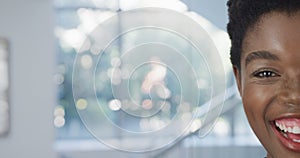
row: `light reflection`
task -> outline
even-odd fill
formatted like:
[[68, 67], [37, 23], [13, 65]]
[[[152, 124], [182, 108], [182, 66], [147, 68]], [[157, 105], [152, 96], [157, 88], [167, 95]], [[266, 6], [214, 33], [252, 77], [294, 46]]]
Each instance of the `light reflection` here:
[[90, 49], [90, 52], [94, 55], [99, 55], [102, 51], [101, 47], [95, 43], [95, 44], [92, 45]]
[[91, 68], [93, 64], [93, 60], [91, 56], [89, 55], [83, 55], [81, 58], [81, 63], [82, 67], [86, 69], [90, 69]]
[[54, 123], [55, 127], [60, 128], [64, 126], [65, 125], [65, 121], [64, 117], [60, 116], [56, 117], [55, 116]]
[[109, 68], [107, 71], [107, 77], [112, 78], [113, 74], [113, 72], [114, 68]]
[[163, 85], [155, 85], [154, 88], [155, 86], [155, 91], [158, 96], [162, 99], [167, 99], [171, 97], [171, 92], [168, 88]]
[[147, 99], [142, 102], [142, 107], [147, 110], [149, 110], [153, 108], [153, 104], [151, 100], [149, 99]]
[[120, 52], [119, 48], [120, 49], [118, 46], [114, 46], [112, 47], [110, 52], [106, 52], [104, 53], [109, 53], [109, 55], [111, 58], [118, 57], [119, 57], [121, 52]]
[[205, 89], [209, 87], [209, 85], [207, 81], [208, 80], [202, 79], [198, 79], [197, 81], [197, 85], [199, 89]]
[[154, 130], [158, 130], [162, 128], [166, 125], [166, 122], [162, 121], [160, 118], [156, 117], [152, 118], [151, 117], [149, 124], [153, 131]]
[[188, 8], [187, 7], [184, 3], [179, 0], [120, 0], [120, 9], [123, 10], [129, 10], [138, 8], [149, 7], [156, 7], [170, 9], [175, 10], [181, 12], [187, 11]]
[[141, 0], [119, 0], [120, 8], [122, 10], [128, 10], [137, 8], [138, 5]]
[[110, 62], [113, 67], [119, 67], [121, 64], [121, 59], [117, 57], [113, 57], [115, 58], [112, 58]]
[[224, 137], [229, 135], [230, 131], [230, 126], [229, 121], [225, 119], [220, 117], [215, 125], [214, 130], [213, 128], [213, 133], [220, 137]]
[[107, 76], [111, 79], [111, 83], [114, 85], [119, 85], [121, 83], [122, 79], [122, 73], [120, 69], [118, 68], [109, 68], [107, 72]]
[[54, 115], [56, 117], [61, 116], [65, 116], [65, 111], [63, 107], [61, 106], [59, 106], [55, 108]]
[[113, 85], [119, 85], [121, 82], [121, 78], [122, 80], [121, 75], [121, 70], [119, 68], [115, 68], [117, 69], [114, 69], [112, 78], [111, 79]]
[[181, 117], [181, 120], [184, 122], [186, 122], [192, 119], [192, 114], [189, 112], [185, 112], [187, 113], [183, 113]]
[[91, 0], [94, 4], [96, 7], [101, 8], [108, 8], [112, 10], [116, 10], [114, 11], [118, 10], [118, 0]]
[[64, 126], [65, 124], [65, 120], [64, 115], [65, 117], [65, 111], [63, 107], [61, 106], [57, 106], [54, 111], [54, 117], [55, 115], [54, 122], [55, 127], [60, 128]]
[[81, 23], [80, 24], [77, 28], [87, 34], [91, 33], [98, 25], [106, 20], [116, 14], [115, 12], [109, 11], [102, 11], [89, 9], [83, 8], [81, 8], [77, 10], [77, 14]]
[[112, 111], [116, 111], [120, 110], [122, 106], [121, 105], [121, 101], [117, 99], [114, 99], [109, 102], [109, 107]]
[[[164, 80], [166, 76], [167, 70], [166, 66], [156, 63], [152, 63], [151, 65], [152, 69], [146, 76], [144, 81], [143, 81], [141, 89], [143, 93], [149, 94], [152, 87], [157, 84], [165, 85]], [[153, 58], [152, 60], [159, 62], [161, 60], [158, 58]]]
[[129, 70], [126, 68], [122, 68], [121, 73], [122, 80], [123, 79], [128, 79], [130, 75]]
[[77, 100], [76, 105], [77, 109], [82, 110], [86, 109], [88, 105], [88, 103], [86, 99], [80, 98], [82, 99]]
[[97, 76], [97, 81], [96, 88], [98, 92], [100, 92], [106, 87], [107, 83], [108, 77], [106, 73], [107, 72], [102, 72], [104, 71], [100, 72]]
[[55, 30], [57, 37], [59, 37], [60, 41], [60, 45], [64, 48], [68, 49], [70, 48], [74, 48], [76, 51], [83, 50], [82, 46], [85, 41], [87, 37], [83, 32], [77, 29], [70, 29], [66, 30], [62, 28], [58, 27]]
[[195, 132], [199, 129], [201, 128], [202, 124], [201, 120], [200, 119], [197, 119], [193, 120], [193, 121], [190, 127], [190, 132], [194, 133]]

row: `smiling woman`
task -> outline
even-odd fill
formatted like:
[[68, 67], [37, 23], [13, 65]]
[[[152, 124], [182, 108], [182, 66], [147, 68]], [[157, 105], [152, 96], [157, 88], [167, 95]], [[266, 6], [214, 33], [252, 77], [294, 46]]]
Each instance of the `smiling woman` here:
[[228, 31], [232, 40], [231, 57], [234, 69], [236, 79], [243, 102], [245, 112], [252, 128], [255, 133], [268, 152], [268, 158], [279, 157], [300, 157], [300, 57], [300, 1], [281, 1], [279, 0], [270, 2], [258, 0], [256, 1], [248, 1], [232, 0], [228, 2], [229, 8], [230, 21], [228, 25]]

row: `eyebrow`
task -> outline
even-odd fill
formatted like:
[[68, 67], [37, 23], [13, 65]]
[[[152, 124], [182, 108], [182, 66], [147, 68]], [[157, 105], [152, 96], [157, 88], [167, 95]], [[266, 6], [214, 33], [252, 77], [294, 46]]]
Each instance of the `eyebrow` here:
[[278, 61], [281, 59], [277, 58], [279, 57], [267, 51], [257, 51], [253, 52], [247, 55], [246, 60], [245, 58], [246, 66], [251, 62], [255, 60], [262, 59]]

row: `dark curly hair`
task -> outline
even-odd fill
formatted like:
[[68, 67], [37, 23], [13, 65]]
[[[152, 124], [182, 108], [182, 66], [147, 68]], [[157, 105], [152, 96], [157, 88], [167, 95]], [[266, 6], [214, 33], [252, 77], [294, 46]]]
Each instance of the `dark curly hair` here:
[[244, 39], [245, 35], [249, 28], [253, 27], [262, 15], [269, 13], [273, 11], [286, 12], [288, 15], [297, 11], [300, 10], [300, 0], [230, 0], [227, 2], [229, 18], [229, 22], [227, 25], [227, 30], [231, 40], [231, 48], [230, 52], [232, 64], [240, 70], [240, 61], [242, 49], [242, 43]]

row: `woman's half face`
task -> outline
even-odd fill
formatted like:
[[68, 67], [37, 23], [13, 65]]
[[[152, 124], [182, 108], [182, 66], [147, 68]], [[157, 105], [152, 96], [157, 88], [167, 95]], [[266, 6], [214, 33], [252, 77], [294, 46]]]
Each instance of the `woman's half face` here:
[[280, 158], [284, 157], [295, 158], [300, 158], [300, 12], [293, 13], [289, 15], [284, 12], [271, 12], [261, 17], [257, 23], [252, 28], [247, 31], [242, 47], [241, 64], [241, 68], [239, 72], [235, 67], [235, 73], [239, 88], [243, 101], [244, 108], [250, 124], [255, 133], [268, 152], [268, 157], [276, 157]]

